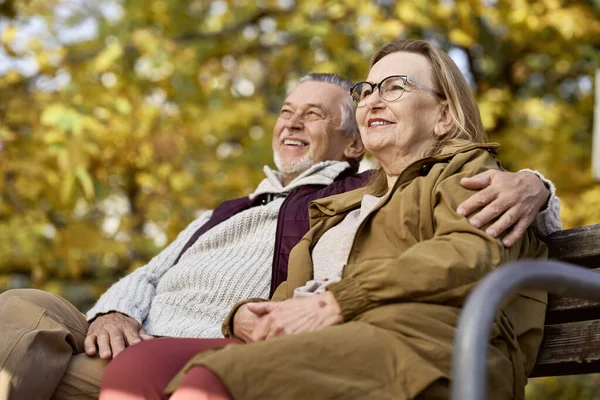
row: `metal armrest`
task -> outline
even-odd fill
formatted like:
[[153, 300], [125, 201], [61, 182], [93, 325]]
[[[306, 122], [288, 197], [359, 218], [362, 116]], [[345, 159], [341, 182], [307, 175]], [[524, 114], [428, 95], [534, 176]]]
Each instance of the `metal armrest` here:
[[487, 396], [487, 370], [488, 342], [492, 324], [503, 302], [517, 291], [525, 289], [541, 290], [556, 294], [600, 302], [600, 274], [571, 264], [556, 261], [536, 260], [509, 263], [492, 272], [479, 283], [469, 296], [461, 313], [453, 351], [451, 400], [484, 400]]

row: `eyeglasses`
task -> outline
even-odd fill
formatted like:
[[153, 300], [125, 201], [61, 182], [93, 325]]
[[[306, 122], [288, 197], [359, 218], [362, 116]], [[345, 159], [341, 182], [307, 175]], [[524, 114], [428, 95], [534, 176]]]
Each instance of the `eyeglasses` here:
[[366, 100], [374, 91], [376, 87], [379, 91], [379, 94], [384, 101], [389, 102], [397, 100], [403, 95], [409, 81], [432, 92], [442, 99], [447, 99], [444, 94], [405, 75], [393, 75], [387, 77], [378, 83], [360, 82], [353, 86], [350, 90], [353, 102], [359, 107], [364, 107], [366, 104]]

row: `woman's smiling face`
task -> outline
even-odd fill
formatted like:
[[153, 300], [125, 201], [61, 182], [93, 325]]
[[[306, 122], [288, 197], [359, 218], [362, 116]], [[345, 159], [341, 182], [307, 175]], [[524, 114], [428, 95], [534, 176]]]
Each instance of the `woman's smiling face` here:
[[[362, 107], [357, 108], [356, 116], [363, 142], [365, 146], [381, 163], [387, 174], [393, 175], [399, 173], [403, 167], [424, 156], [432, 144], [434, 133], [434, 128], [440, 119], [440, 102], [437, 96], [432, 92], [419, 86], [408, 80], [405, 91], [399, 99], [388, 102], [382, 99], [377, 89], [366, 99], [366, 104]], [[434, 86], [431, 77], [431, 65], [426, 58], [418, 54], [406, 52], [396, 52], [385, 56], [372, 67], [367, 78], [367, 82], [378, 83], [392, 75], [406, 75], [415, 80], [430, 87]]]

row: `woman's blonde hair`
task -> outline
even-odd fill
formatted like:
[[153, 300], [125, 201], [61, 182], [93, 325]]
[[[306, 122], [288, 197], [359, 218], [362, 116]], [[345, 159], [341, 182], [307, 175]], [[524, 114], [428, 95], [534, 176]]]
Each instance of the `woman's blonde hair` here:
[[[445, 97], [442, 106], [447, 107], [452, 121], [450, 129], [443, 135], [434, 135], [434, 145], [425, 156], [434, 156], [440, 153], [445, 146], [466, 143], [483, 143], [487, 141], [487, 136], [483, 126], [477, 104], [470, 88], [462, 73], [453, 61], [445, 52], [422, 40], [401, 40], [383, 46], [374, 56], [371, 62], [371, 67], [387, 55], [397, 52], [405, 52], [417, 54], [425, 57], [431, 65], [431, 77], [433, 88], [442, 93]], [[388, 190], [385, 172], [380, 167], [372, 176], [368, 185], [376, 195], [384, 193]]]

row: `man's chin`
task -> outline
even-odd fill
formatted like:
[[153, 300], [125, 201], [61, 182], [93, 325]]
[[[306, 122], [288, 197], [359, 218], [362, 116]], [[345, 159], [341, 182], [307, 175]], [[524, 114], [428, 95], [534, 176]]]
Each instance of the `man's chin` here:
[[314, 160], [311, 154], [307, 154], [302, 157], [291, 160], [287, 159], [284, 159], [277, 154], [279, 153], [274, 153], [274, 161], [277, 168], [281, 173], [286, 174], [299, 174], [307, 170], [314, 164]]

